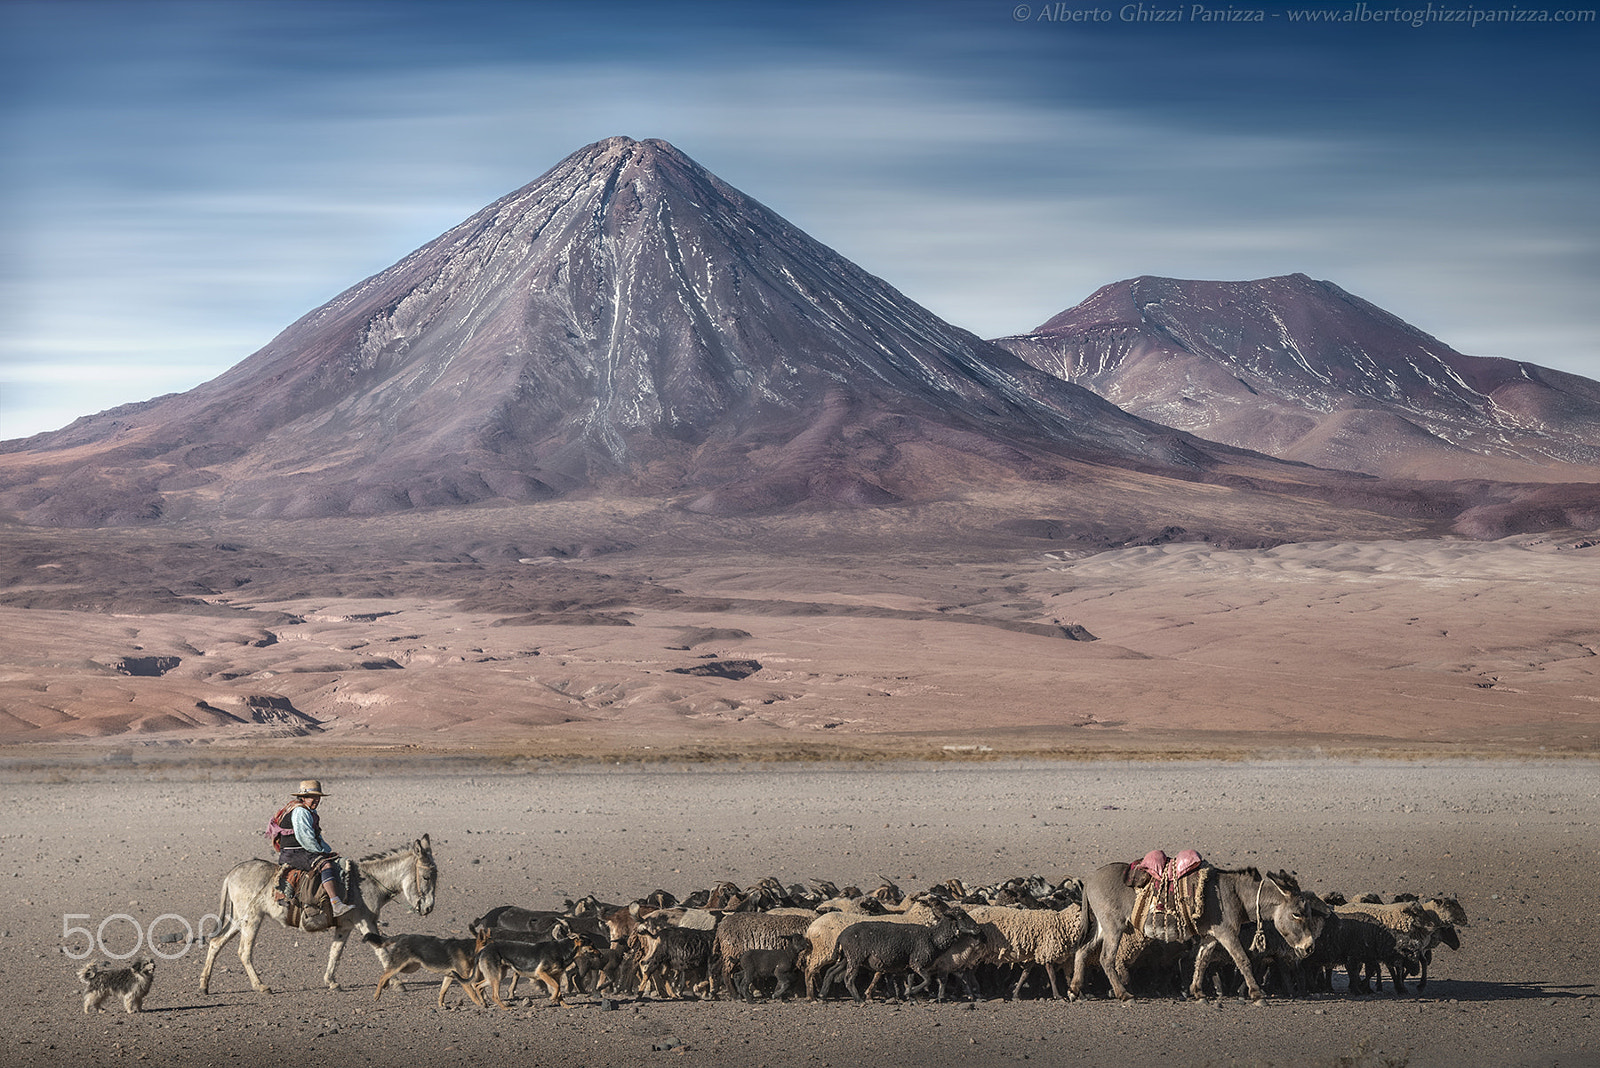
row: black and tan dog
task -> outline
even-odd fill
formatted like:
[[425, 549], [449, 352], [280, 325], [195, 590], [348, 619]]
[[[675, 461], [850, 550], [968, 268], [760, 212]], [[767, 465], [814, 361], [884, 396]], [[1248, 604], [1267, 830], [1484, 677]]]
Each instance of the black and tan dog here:
[[142, 1005], [152, 985], [155, 966], [154, 959], [137, 960], [130, 966], [115, 967], [107, 963], [85, 965], [77, 974], [84, 985], [83, 1012], [100, 1011], [103, 1001], [115, 995], [121, 998], [126, 1012], [130, 1014], [142, 1011]]
[[521, 942], [497, 939], [487, 942], [477, 954], [476, 983], [480, 990], [487, 986], [496, 1004], [503, 1008], [510, 1008], [500, 994], [500, 981], [509, 969], [512, 976], [508, 997], [514, 997], [518, 980], [523, 976], [531, 976], [544, 984], [550, 995], [550, 1004], [565, 1005], [561, 994], [563, 977], [579, 949], [585, 945], [581, 936], [562, 930], [557, 937], [537, 942]]
[[438, 1005], [443, 1005], [445, 995], [452, 981], [459, 982], [473, 1001], [480, 1006], [485, 1005], [473, 982], [477, 957], [487, 941], [487, 933], [480, 933], [476, 938], [448, 938], [417, 934], [384, 936], [378, 950], [384, 969], [373, 998], [378, 999], [387, 983], [397, 975], [423, 969], [444, 975], [438, 994]]

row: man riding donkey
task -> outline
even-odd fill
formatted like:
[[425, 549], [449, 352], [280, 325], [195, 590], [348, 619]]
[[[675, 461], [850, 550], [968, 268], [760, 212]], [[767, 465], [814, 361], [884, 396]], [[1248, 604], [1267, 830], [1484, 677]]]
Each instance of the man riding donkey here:
[[[308, 877], [319, 876], [328, 900], [328, 923], [352, 908], [344, 899], [339, 886], [339, 857], [322, 837], [317, 809], [325, 794], [319, 780], [309, 779], [301, 782], [291, 801], [276, 813], [268, 827], [267, 834], [284, 868], [306, 873]], [[311, 894], [288, 895], [288, 871], [283, 871], [281, 879], [287, 896], [299, 896], [303, 903], [310, 904]]]

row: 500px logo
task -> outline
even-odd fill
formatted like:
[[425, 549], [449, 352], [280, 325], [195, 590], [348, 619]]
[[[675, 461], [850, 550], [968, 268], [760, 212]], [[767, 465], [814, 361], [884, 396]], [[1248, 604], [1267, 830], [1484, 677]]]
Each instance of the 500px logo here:
[[[94, 930], [84, 926], [75, 926], [73, 921], [93, 919], [91, 914], [64, 914], [62, 954], [79, 961], [93, 955], [97, 946], [101, 955], [115, 959], [126, 959], [138, 952], [142, 944], [147, 944], [151, 952], [166, 959], [175, 960], [186, 954], [195, 943], [195, 929], [184, 916], [168, 913], [157, 917], [145, 928], [131, 915], [119, 913], [105, 916]], [[110, 949], [106, 943], [107, 928], [115, 922], [129, 924], [134, 936], [131, 948], [121, 952]], [[182, 946], [175, 952], [165, 951], [157, 946], [179, 943], [176, 931], [158, 938], [156, 931], [158, 926], [169, 920], [183, 925]], [[202, 937], [206, 936], [208, 921], [215, 921], [209, 930], [213, 934], [221, 928], [221, 918], [212, 913], [201, 917], [199, 927]], [[82, 950], [78, 951], [75, 943], [82, 938]], [[113, 928], [114, 935], [120, 928]]]

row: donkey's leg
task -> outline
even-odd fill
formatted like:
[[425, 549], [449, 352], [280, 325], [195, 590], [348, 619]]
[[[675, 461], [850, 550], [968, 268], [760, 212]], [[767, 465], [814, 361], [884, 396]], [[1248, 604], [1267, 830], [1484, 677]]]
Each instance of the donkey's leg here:
[[1120, 1000], [1132, 1000], [1133, 996], [1127, 988], [1128, 978], [1123, 972], [1119, 958], [1121, 942], [1125, 932], [1120, 928], [1111, 928], [1108, 924], [1102, 936], [1100, 948], [1100, 964], [1111, 985], [1114, 996]]
[[336, 926], [329, 954], [328, 963], [324, 978], [324, 982], [330, 990], [337, 991], [342, 989], [334, 976], [352, 927], [348, 926]]
[[[1195, 959], [1193, 976], [1190, 987], [1190, 996], [1196, 1000], [1204, 999], [1204, 978], [1212, 956], [1219, 943], [1213, 939], [1208, 939], [1197, 950]], [[1218, 987], [1218, 995], [1222, 997], [1222, 993], [1219, 982]]]
[[255, 941], [260, 929], [260, 916], [258, 915], [252, 919], [241, 923], [238, 953], [240, 960], [253, 988], [260, 993], [271, 993], [270, 989], [260, 978], [253, 965], [252, 958]]
[[1073, 971], [1068, 990], [1068, 996], [1070, 1000], [1076, 1000], [1081, 997], [1083, 985], [1087, 974], [1089, 956], [1098, 946], [1098, 941], [1091, 941], [1077, 948], [1074, 954], [1073, 961]]
[[[1220, 926], [1212, 930], [1212, 937], [1228, 952], [1246, 983], [1248, 992], [1252, 1000], [1261, 1001], [1265, 996], [1255, 977], [1253, 967], [1245, 949], [1239, 940], [1236, 932]], [[1199, 992], [1200, 973], [1197, 969], [1196, 977], [1191, 987], [1191, 994], [1198, 998]]]
[[239, 933], [240, 927], [237, 917], [233, 915], [219, 930], [210, 937], [206, 957], [200, 978], [200, 994], [209, 994], [209, 984], [217, 956], [227, 943]]

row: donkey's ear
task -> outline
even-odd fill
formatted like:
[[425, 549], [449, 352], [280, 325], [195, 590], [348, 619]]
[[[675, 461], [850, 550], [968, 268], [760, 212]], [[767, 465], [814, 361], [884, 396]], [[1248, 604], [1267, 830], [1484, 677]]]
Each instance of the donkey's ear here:
[[1269, 877], [1263, 877], [1262, 882], [1270, 886], [1282, 896], [1287, 897], [1291, 895], [1286, 894], [1275, 880]]
[[431, 850], [431, 841], [428, 833], [424, 833], [418, 842], [422, 851], [426, 852]]

